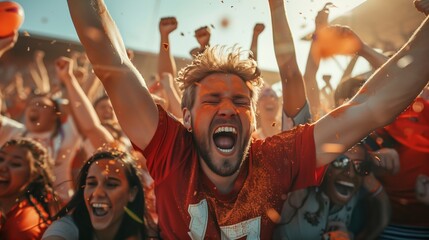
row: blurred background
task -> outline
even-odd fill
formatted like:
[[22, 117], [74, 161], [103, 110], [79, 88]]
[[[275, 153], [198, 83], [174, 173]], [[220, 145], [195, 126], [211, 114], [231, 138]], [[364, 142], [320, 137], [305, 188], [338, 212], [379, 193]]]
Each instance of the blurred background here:
[[[175, 58], [179, 68], [186, 65], [191, 59], [189, 51], [198, 45], [194, 35], [194, 29], [208, 25], [211, 29], [211, 44], [238, 45], [246, 49], [250, 48], [253, 27], [257, 23], [264, 23], [266, 28], [259, 38], [258, 53], [258, 63], [263, 70], [264, 78], [281, 94], [279, 79], [272, 41], [271, 25], [267, 0], [110, 0], [105, 1], [122, 34], [127, 48], [135, 51], [135, 64], [146, 79], [156, 72], [156, 59], [159, 48], [160, 35], [158, 29], [159, 18], [173, 15], [178, 21], [178, 27], [170, 36], [170, 49]], [[314, 19], [318, 11], [329, 1], [336, 6], [331, 8], [330, 23], [349, 25], [363, 40], [381, 51], [395, 51], [406, 41], [424, 17], [413, 8], [412, 0], [288, 0], [286, 4], [287, 14], [295, 40], [298, 62], [302, 72], [304, 71], [310, 45], [309, 37], [314, 29]], [[49, 70], [49, 61], [54, 59], [60, 54], [65, 55], [73, 51], [84, 51], [80, 46], [68, 12], [66, 1], [50, 0], [15, 0], [23, 6], [25, 13], [25, 21], [20, 30], [20, 38], [17, 46], [4, 57], [0, 69], [3, 73], [2, 83], [12, 76], [13, 71], [27, 64], [27, 59], [31, 59], [35, 50], [43, 50], [46, 54], [45, 60]], [[318, 75], [319, 86], [324, 87], [323, 75], [331, 75], [331, 84], [335, 87], [339, 81], [343, 72], [351, 58], [347, 56], [326, 59], [321, 63]], [[368, 64], [364, 61], [358, 61], [353, 74], [359, 74], [369, 70]]]

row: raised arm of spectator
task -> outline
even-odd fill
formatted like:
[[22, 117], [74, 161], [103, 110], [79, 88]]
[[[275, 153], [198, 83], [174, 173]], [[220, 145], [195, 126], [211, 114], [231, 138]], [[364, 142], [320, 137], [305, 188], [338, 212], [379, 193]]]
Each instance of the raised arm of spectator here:
[[363, 43], [361, 48], [359, 52], [358, 51], [358, 55], [366, 59], [374, 69], [378, 69], [382, 65], [388, 60], [388, 57], [383, 54], [376, 51], [376, 50], [364, 43]]
[[275, 52], [276, 58], [280, 73], [283, 91], [283, 110], [288, 117], [295, 117], [306, 104], [306, 96], [304, 82], [303, 78], [297, 64], [294, 44], [285, 11], [285, 4], [283, 0], [269, 0], [270, 9]]
[[190, 52], [191, 56], [195, 56], [204, 51], [207, 46], [210, 46], [211, 31], [209, 27], [208, 26], [204, 26], [199, 28], [194, 31], [195, 35], [194, 35], [196, 39], [200, 46], [191, 50]]
[[266, 26], [262, 23], [256, 23], [254, 27], [253, 32], [251, 44], [250, 49], [252, 53], [252, 55], [248, 56], [254, 59], [256, 62], [257, 60], [257, 55], [258, 43], [259, 35], [264, 31], [265, 27]]
[[64, 85], [66, 89], [72, 113], [82, 135], [89, 139], [95, 149], [101, 147], [107, 143], [111, 143], [114, 140], [110, 133], [103, 127], [93, 107], [73, 74], [73, 67], [74, 61], [66, 57], [61, 57], [56, 60], [55, 65], [57, 76]]
[[160, 81], [162, 86], [166, 92], [166, 94], [168, 98], [168, 111], [174, 115], [178, 119], [182, 118], [182, 115], [181, 100], [175, 89], [173, 76], [169, 73], [163, 73], [160, 77]]
[[158, 73], [161, 78], [163, 73], [170, 73], [175, 79], [177, 70], [176, 65], [174, 58], [171, 53], [170, 48], [170, 44], [169, 37], [170, 33], [177, 29], [178, 23], [175, 17], [165, 17], [160, 19], [159, 25], [160, 37], [160, 49], [158, 57]]
[[80, 40], [85, 48], [87, 55], [93, 66], [95, 72], [101, 81], [110, 98], [120, 123], [124, 131], [131, 141], [139, 147], [144, 149], [153, 137], [158, 124], [158, 110], [147, 88], [142, 76], [132, 64], [128, 57], [122, 38], [103, 0], [68, 0], [68, 4], [72, 19]]
[[321, 114], [320, 93], [320, 89], [316, 77], [317, 71], [318, 71], [321, 58], [315, 43], [316, 36], [318, 31], [328, 25], [328, 21], [329, 11], [328, 5], [325, 5], [323, 9], [319, 11], [315, 19], [315, 34], [313, 34], [313, 40], [311, 44], [309, 53], [304, 74], [304, 78], [306, 87], [306, 94], [307, 94], [310, 107], [310, 111], [313, 118], [315, 120], [319, 119]]
[[338, 151], [334, 150], [331, 146], [335, 145], [337, 149], [347, 149], [370, 133], [374, 129], [387, 125], [414, 100], [427, 83], [429, 78], [429, 69], [426, 64], [429, 60], [429, 46], [427, 43], [429, 40], [429, 18], [427, 17], [404, 47], [376, 72], [371, 77], [353, 98], [315, 123], [315, 128], [314, 133], [316, 148], [317, 164], [320, 166], [327, 164], [338, 155]]
[[31, 77], [35, 84], [36, 88], [39, 93], [48, 93], [50, 92], [50, 88], [49, 77], [47, 73], [46, 67], [43, 61], [44, 57], [44, 52], [39, 50], [36, 50], [34, 54], [34, 61], [30, 63], [28, 67]]

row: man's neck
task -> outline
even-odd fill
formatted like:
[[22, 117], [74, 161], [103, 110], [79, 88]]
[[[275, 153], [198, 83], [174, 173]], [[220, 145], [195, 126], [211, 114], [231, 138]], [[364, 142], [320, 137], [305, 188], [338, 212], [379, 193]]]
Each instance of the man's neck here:
[[221, 176], [215, 173], [208, 167], [204, 161], [200, 157], [200, 164], [204, 173], [209, 179], [216, 187], [217, 191], [222, 194], [225, 194], [229, 193], [233, 189], [235, 181], [239, 173], [239, 171], [238, 171], [232, 175], [227, 177]]

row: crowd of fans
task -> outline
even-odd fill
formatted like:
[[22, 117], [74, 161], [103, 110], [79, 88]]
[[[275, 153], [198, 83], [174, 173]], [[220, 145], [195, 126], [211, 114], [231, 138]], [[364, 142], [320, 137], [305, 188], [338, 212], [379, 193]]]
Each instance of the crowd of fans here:
[[[409, 41], [392, 56], [387, 56], [366, 45], [353, 30], [345, 26], [328, 25], [329, 4], [319, 11], [315, 20], [315, 29], [304, 75], [300, 72], [283, 0], [267, 0], [270, 10], [274, 45], [282, 89], [281, 97], [263, 81], [258, 64], [258, 38], [265, 28], [263, 23], [255, 23], [250, 49], [211, 45], [210, 40], [211, 32], [208, 25], [195, 30], [195, 36], [200, 46], [190, 51], [192, 58], [188, 66], [178, 71], [170, 50], [173, 46], [168, 35], [177, 29], [178, 21], [174, 16], [159, 20], [160, 46], [155, 81], [148, 84], [133, 65], [133, 53], [125, 48], [118, 30], [103, 0], [67, 0], [71, 16], [85, 53], [73, 52], [68, 56], [59, 56], [54, 63], [45, 63], [43, 51], [36, 51], [33, 62], [28, 68], [34, 84], [26, 85], [20, 72], [0, 91], [0, 239], [334, 239], [429, 239], [429, 25], [427, 17]], [[327, 90], [319, 86], [316, 78], [320, 60], [333, 54], [355, 55], [368, 61], [373, 69], [369, 74], [342, 79], [336, 89]], [[12, 36], [0, 38], [0, 57], [15, 45], [19, 35], [16, 31]], [[329, 52], [320, 40], [327, 33], [336, 44], [347, 43], [351, 47]], [[417, 11], [429, 15], [429, 0], [414, 0]], [[58, 85], [48, 76], [45, 64], [53, 64]]]

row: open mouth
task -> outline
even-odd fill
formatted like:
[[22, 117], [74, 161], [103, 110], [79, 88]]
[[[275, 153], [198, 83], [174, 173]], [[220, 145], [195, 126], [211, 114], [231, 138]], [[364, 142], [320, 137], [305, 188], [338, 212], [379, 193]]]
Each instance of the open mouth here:
[[28, 118], [31, 123], [36, 124], [37, 124], [37, 123], [39, 119], [40, 118], [36, 115], [29, 115], [29, 118]]
[[353, 192], [355, 188], [355, 186], [354, 184], [350, 182], [343, 181], [339, 180], [341, 181], [336, 181], [334, 185], [335, 185], [335, 188], [339, 195], [346, 198], [351, 197]]
[[213, 135], [213, 139], [216, 146], [219, 151], [223, 153], [231, 153], [233, 150], [236, 143], [237, 137], [237, 131], [235, 127], [223, 126], [221, 126], [216, 129]]
[[9, 180], [8, 178], [0, 176], [0, 186], [2, 186], [3, 187], [8, 185], [10, 181]]
[[110, 207], [108, 204], [104, 203], [92, 203], [91, 205], [93, 214], [96, 216], [101, 217], [107, 215], [108, 211], [109, 211]]

